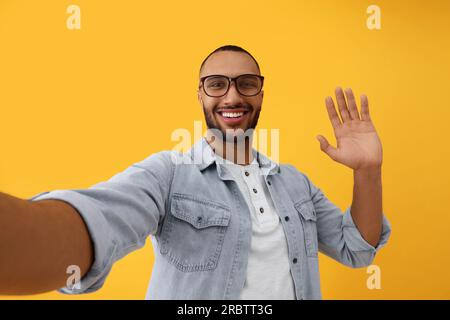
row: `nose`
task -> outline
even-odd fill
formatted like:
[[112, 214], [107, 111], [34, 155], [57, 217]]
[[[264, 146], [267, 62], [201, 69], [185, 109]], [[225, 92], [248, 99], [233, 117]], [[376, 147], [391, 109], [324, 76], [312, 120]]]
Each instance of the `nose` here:
[[226, 95], [223, 97], [225, 104], [230, 104], [230, 105], [239, 103], [243, 101], [243, 98], [239, 93], [236, 88], [236, 84], [235, 81], [232, 81], [230, 85], [229, 89]]

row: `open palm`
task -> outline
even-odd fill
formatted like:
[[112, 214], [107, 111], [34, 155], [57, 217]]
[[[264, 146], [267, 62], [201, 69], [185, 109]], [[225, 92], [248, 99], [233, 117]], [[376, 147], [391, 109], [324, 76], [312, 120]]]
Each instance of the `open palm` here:
[[342, 88], [335, 88], [336, 99], [339, 109], [340, 119], [339, 117], [332, 98], [328, 96], [325, 101], [330, 121], [333, 127], [337, 144], [336, 148], [330, 145], [325, 137], [321, 135], [316, 136], [320, 143], [320, 149], [334, 160], [355, 170], [381, 166], [382, 160], [382, 145], [369, 114], [368, 100], [365, 95], [361, 95], [361, 115], [358, 111], [353, 93], [351, 89], [345, 89], [346, 102]]

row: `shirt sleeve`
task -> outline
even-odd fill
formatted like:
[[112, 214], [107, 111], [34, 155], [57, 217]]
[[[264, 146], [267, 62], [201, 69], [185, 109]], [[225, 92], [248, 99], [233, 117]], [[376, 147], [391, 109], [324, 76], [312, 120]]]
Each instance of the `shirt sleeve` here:
[[371, 264], [374, 259], [377, 252], [387, 243], [391, 233], [391, 226], [384, 213], [383, 214], [382, 230], [380, 240], [375, 248], [365, 240], [362, 236], [354, 222], [351, 213], [351, 206], [343, 212], [325, 196], [323, 192], [317, 187], [305, 176], [309, 185], [312, 199], [316, 213], [319, 250], [326, 255], [347, 266], [354, 268], [365, 267]]
[[76, 209], [86, 223], [94, 248], [94, 263], [77, 285], [58, 289], [60, 293], [73, 294], [88, 293], [93, 292], [101, 288], [114, 263], [127, 254], [143, 246], [147, 237], [157, 232], [160, 223], [165, 213], [166, 202], [173, 174], [173, 165], [169, 151], [163, 151], [152, 155], [140, 162], [134, 164], [106, 181], [98, 183], [86, 189], [61, 190], [47, 191], [37, 195], [27, 200], [34, 201], [53, 199], [65, 201]]

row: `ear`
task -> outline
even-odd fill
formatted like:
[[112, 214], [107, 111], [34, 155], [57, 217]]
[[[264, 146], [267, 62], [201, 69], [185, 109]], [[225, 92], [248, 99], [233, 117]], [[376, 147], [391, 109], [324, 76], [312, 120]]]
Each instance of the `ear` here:
[[264, 94], [264, 90], [261, 90], [261, 98], [263, 98]]
[[203, 106], [203, 102], [200, 89], [197, 91], [198, 99], [198, 100], [201, 106]]

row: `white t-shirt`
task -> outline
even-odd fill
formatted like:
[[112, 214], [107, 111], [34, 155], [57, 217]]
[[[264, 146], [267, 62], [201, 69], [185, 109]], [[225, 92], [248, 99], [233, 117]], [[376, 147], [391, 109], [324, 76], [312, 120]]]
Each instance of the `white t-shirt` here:
[[263, 175], [259, 167], [258, 163], [255, 158], [250, 165], [238, 165], [226, 160], [224, 162], [224, 167], [227, 168], [234, 178], [238, 185], [240, 190], [244, 196], [251, 212], [252, 228], [252, 232], [251, 247], [248, 262], [247, 275], [244, 287], [241, 293], [241, 299], [245, 300], [256, 299], [269, 299], [273, 300], [280, 299], [295, 299], [295, 293], [293, 279], [291, 275], [288, 254], [288, 249], [283, 227], [275, 208]]

